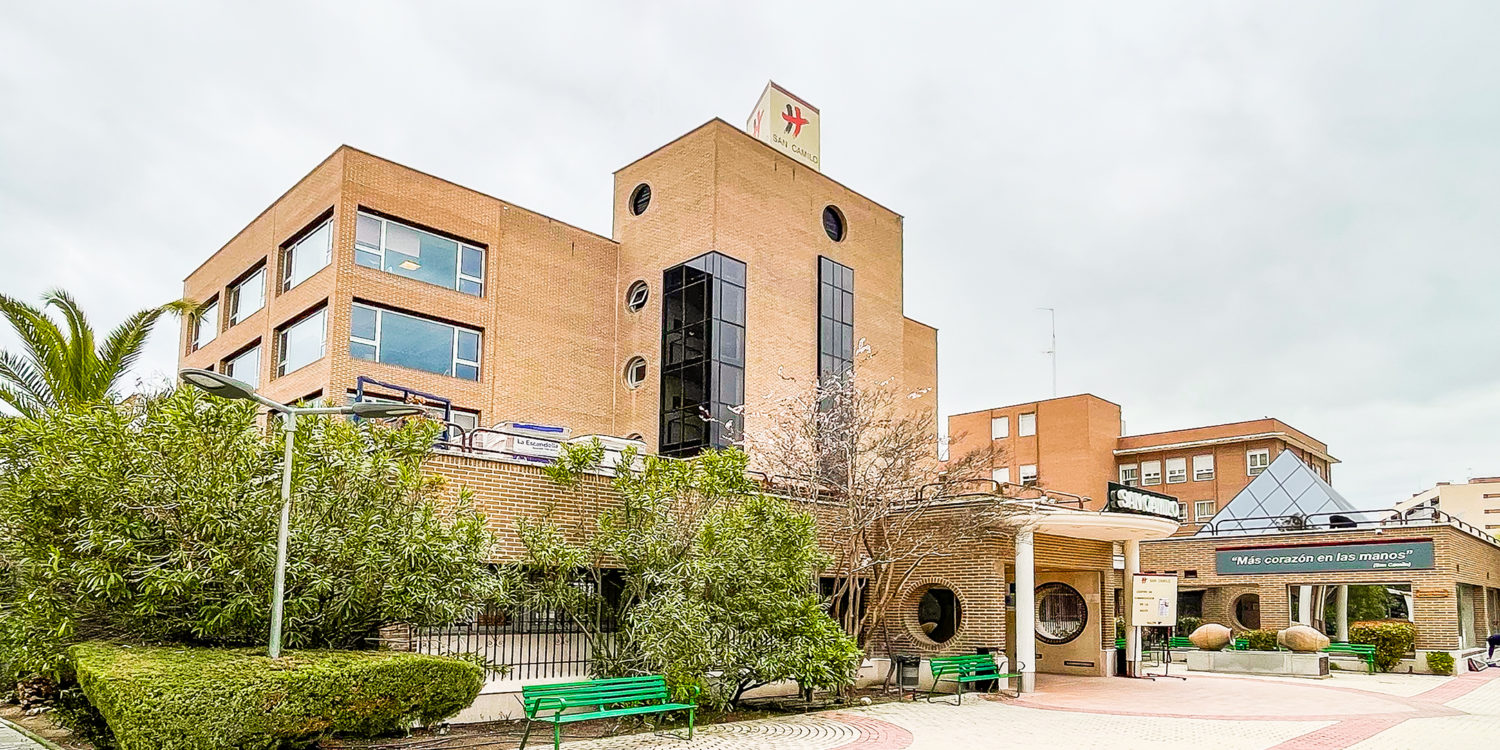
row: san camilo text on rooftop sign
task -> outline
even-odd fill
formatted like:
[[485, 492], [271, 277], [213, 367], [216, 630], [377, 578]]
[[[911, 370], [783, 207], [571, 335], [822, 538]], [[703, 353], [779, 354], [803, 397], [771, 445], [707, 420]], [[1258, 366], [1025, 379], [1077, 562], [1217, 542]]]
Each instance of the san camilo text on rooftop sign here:
[[1219, 575], [1324, 572], [1337, 571], [1377, 571], [1430, 569], [1434, 567], [1434, 546], [1431, 540], [1398, 540], [1341, 544], [1233, 548], [1216, 550], [1216, 570]]

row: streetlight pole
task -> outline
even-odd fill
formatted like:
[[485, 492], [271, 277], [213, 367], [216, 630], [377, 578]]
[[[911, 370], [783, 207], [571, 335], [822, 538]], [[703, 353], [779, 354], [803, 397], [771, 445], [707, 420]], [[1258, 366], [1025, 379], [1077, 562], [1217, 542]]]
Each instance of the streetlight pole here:
[[263, 397], [249, 384], [212, 371], [188, 368], [178, 373], [183, 381], [216, 396], [229, 399], [252, 400], [283, 416], [285, 440], [276, 559], [271, 607], [272, 615], [268, 652], [269, 658], [280, 659], [283, 625], [285, 576], [288, 554], [294, 448], [298, 417], [302, 415], [353, 415], [365, 418], [388, 418], [420, 415], [424, 411], [421, 407], [404, 404], [387, 404], [363, 402], [339, 407], [291, 407]]
[[1050, 332], [1051, 330], [1050, 348], [1043, 353], [1050, 355], [1051, 362], [1053, 398], [1057, 397], [1058, 393], [1057, 386], [1057, 364], [1056, 360], [1057, 352], [1055, 318], [1055, 308], [1049, 307], [1039, 307], [1038, 310], [1048, 311], [1050, 316]]

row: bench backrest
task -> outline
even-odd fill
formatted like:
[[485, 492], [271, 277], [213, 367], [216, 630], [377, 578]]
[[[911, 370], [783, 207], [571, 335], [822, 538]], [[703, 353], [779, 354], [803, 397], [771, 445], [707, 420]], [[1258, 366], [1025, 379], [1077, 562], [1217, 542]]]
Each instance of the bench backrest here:
[[930, 663], [933, 671], [943, 670], [952, 671], [971, 672], [998, 671], [998, 666], [993, 654], [973, 654], [969, 655], [947, 656], [931, 656]]
[[1367, 644], [1339, 643], [1332, 643], [1323, 651], [1332, 652], [1345, 652], [1363, 654], [1367, 653], [1371, 654], [1375, 653], [1376, 649], [1375, 645]]
[[568, 708], [581, 707], [591, 707], [630, 702], [664, 702], [670, 698], [670, 692], [662, 675], [593, 680], [589, 681], [528, 686], [522, 686], [524, 708], [529, 717], [534, 715], [540, 702], [544, 710], [558, 703], [544, 699], [564, 699]]

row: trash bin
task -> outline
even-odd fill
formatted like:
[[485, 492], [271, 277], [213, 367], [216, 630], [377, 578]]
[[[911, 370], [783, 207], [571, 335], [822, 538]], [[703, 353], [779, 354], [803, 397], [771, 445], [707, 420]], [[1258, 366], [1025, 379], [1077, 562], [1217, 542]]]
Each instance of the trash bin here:
[[893, 658], [896, 664], [898, 685], [903, 693], [908, 689], [914, 691], [918, 689], [920, 682], [921, 655], [898, 655]]
[[[982, 692], [994, 691], [997, 687], [997, 680], [992, 679], [978, 682], [972, 684], [972, 689]], [[996, 649], [985, 647], [976, 648], [976, 653], [982, 655], [995, 653]]]

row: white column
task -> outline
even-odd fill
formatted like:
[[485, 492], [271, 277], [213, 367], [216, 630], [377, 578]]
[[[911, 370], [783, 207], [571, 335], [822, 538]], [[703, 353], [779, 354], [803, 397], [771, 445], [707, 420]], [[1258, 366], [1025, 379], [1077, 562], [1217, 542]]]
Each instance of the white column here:
[[1336, 636], [1338, 641], [1347, 643], [1349, 638], [1348, 623], [1348, 599], [1349, 589], [1348, 584], [1337, 586], [1336, 603], [1336, 613], [1337, 625]]
[[1126, 653], [1126, 667], [1128, 676], [1138, 676], [1140, 672], [1141, 648], [1141, 629], [1132, 625], [1133, 615], [1135, 608], [1133, 597], [1133, 575], [1140, 573], [1139, 540], [1124, 540], [1123, 545], [1124, 562], [1123, 581], [1126, 623], [1125, 633]]
[[1035, 643], [1035, 580], [1033, 531], [1027, 527], [1017, 531], [1015, 543], [1015, 647], [1017, 666], [1021, 674], [1019, 691], [1024, 692], [1035, 691], [1036, 654]]
[[1313, 608], [1313, 596], [1314, 586], [1306, 585], [1298, 586], [1299, 615], [1297, 619], [1298, 624], [1307, 625], [1311, 625], [1313, 621], [1312, 606]]

